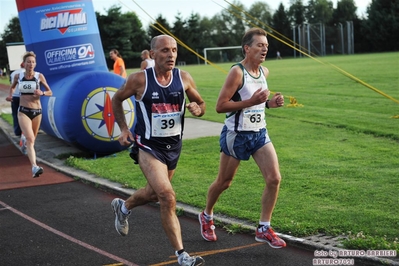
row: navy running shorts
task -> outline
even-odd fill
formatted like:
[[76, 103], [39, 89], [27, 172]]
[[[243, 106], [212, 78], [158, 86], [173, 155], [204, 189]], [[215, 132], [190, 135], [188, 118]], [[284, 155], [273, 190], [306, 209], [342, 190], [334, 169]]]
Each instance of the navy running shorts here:
[[182, 140], [174, 144], [165, 144], [161, 145], [152, 141], [138, 137], [136, 135], [136, 142], [137, 146], [131, 148], [137, 148], [148, 153], [152, 154], [155, 158], [163, 163], [167, 166], [168, 170], [172, 170], [176, 169], [177, 165], [181, 153], [182, 145]]
[[268, 134], [266, 128], [262, 128], [259, 132], [248, 132], [244, 131], [238, 132], [228, 130], [225, 125], [222, 130], [219, 142], [220, 143], [221, 151], [228, 155], [233, 157], [239, 160], [249, 160], [250, 156], [256, 152], [259, 149], [271, 141]]

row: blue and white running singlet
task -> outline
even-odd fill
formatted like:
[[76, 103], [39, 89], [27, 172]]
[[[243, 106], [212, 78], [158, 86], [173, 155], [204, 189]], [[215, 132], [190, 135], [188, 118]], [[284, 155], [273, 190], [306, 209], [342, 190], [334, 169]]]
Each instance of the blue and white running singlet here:
[[[265, 104], [264, 103], [257, 105], [253, 106], [236, 111], [227, 113], [226, 115], [225, 124], [228, 130], [239, 132], [244, 131], [248, 131], [257, 132], [266, 126], [265, 115]], [[242, 87], [238, 89], [230, 101], [241, 101], [246, 100], [251, 98], [255, 91], [257, 91], [260, 87], [264, 90], [268, 89], [267, 82], [261, 67], [259, 68], [260, 74], [257, 78], [248, 73], [241, 63], [236, 64], [242, 69], [243, 73], [243, 82]]]
[[155, 73], [153, 68], [149, 68], [145, 70], [146, 80], [146, 87], [141, 99], [137, 100], [137, 123], [135, 129], [135, 133], [148, 140], [161, 144], [173, 144], [181, 141], [184, 125], [185, 101], [185, 92], [179, 69], [175, 68], [172, 71], [172, 77], [170, 83], [165, 86], [159, 84], [156, 78]]

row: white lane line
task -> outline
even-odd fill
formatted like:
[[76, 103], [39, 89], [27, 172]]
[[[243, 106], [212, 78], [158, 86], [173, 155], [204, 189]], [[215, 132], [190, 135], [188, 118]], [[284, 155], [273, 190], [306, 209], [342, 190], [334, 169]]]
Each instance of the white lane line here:
[[91, 250], [99, 254], [107, 257], [116, 261], [123, 263], [128, 266], [140, 266], [136, 264], [121, 258], [117, 256], [100, 249], [91, 245], [81, 241], [75, 238], [57, 230], [31, 217], [13, 208], [5, 203], [1, 201], [0, 200], [0, 205], [2, 205], [7, 209], [18, 215], [31, 222], [49, 231], [66, 239], [83, 247]]

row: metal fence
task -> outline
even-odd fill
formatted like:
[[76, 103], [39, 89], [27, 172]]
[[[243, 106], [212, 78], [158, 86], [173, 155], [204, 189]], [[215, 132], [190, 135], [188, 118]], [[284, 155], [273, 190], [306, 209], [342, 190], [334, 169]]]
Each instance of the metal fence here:
[[301, 57], [305, 54], [323, 56], [330, 54], [354, 54], [354, 42], [353, 21], [347, 21], [344, 24], [340, 23], [334, 26], [326, 26], [322, 23], [312, 24], [305, 24], [292, 27], [294, 47], [294, 57]]

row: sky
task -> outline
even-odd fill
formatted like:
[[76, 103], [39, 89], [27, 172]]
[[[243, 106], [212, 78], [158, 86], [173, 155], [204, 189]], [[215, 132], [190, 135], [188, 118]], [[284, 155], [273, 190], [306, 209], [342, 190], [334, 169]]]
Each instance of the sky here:
[[[122, 7], [122, 12], [135, 12], [145, 27], [147, 26], [161, 13], [171, 25], [175, 21], [175, 17], [180, 11], [182, 19], [187, 19], [193, 13], [198, 13], [202, 16], [206, 16], [210, 18], [224, 9], [229, 7], [228, 3], [222, 0], [92, 0], [95, 11], [105, 14], [104, 10], [106, 10], [113, 5], [118, 5]], [[3, 33], [5, 27], [12, 17], [17, 16], [18, 14], [15, 0], [0, 0], [0, 34]], [[366, 8], [370, 4], [371, 0], [354, 0], [355, 4], [358, 7], [357, 14], [362, 17], [366, 12]], [[287, 9], [290, 5], [290, 0], [262, 0], [270, 6], [272, 10], [276, 10], [281, 2]], [[261, 0], [239, 0], [247, 9], [255, 2], [260, 1]], [[335, 9], [336, 7], [337, 0], [332, 0]], [[302, 2], [305, 4], [309, 1], [305, 0]], [[233, 0], [229, 0], [228, 2], [233, 3]]]

